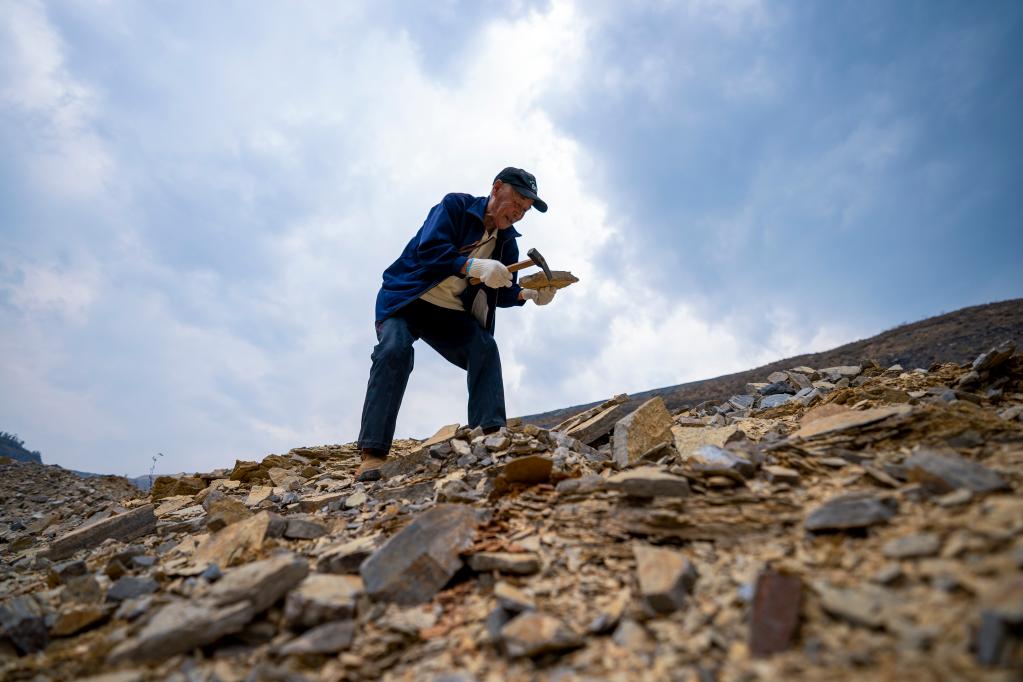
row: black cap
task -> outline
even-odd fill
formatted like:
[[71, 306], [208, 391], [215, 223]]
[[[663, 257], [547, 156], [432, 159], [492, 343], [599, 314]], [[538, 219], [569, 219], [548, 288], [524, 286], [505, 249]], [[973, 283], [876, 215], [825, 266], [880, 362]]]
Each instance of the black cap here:
[[512, 185], [519, 194], [533, 200], [533, 207], [540, 212], [546, 212], [548, 207], [546, 203], [538, 197], [536, 180], [534, 175], [520, 168], [506, 167], [495, 177], [495, 181], [500, 180], [505, 183]]

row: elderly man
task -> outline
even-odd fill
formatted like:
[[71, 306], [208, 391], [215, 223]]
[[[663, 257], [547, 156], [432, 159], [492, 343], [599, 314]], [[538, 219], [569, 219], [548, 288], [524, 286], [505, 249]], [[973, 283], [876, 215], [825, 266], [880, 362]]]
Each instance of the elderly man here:
[[[528, 299], [541, 306], [550, 303], [556, 290], [552, 287], [533, 290], [520, 288], [507, 266], [518, 261], [517, 231], [512, 226], [532, 208], [545, 213], [548, 205], [538, 197], [535, 176], [521, 169], [508, 167], [495, 176], [489, 196], [479, 197], [457, 193], [448, 194], [429, 213], [425, 222], [405, 248], [400, 257], [383, 272], [383, 283], [376, 300], [376, 330], [378, 342], [374, 349], [359, 438], [362, 460], [358, 473], [358, 481], [378, 480], [393, 438], [398, 412], [413, 364], [413, 343], [420, 338], [453, 364], [468, 371], [468, 424], [492, 433], [506, 423], [503, 383], [499, 353], [494, 337], [496, 307], [522, 306]], [[482, 280], [477, 286], [467, 281], [472, 277]]]

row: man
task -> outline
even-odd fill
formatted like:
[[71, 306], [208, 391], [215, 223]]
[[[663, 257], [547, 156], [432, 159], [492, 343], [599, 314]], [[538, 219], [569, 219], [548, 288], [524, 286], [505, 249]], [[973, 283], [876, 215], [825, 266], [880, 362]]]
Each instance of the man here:
[[[515, 240], [521, 235], [512, 227], [532, 208], [545, 213], [548, 205], [538, 197], [535, 176], [521, 169], [508, 167], [495, 176], [489, 196], [479, 197], [452, 192], [430, 211], [425, 222], [396, 261], [383, 272], [383, 283], [376, 300], [376, 328], [378, 343], [374, 349], [359, 438], [362, 460], [357, 475], [360, 481], [378, 480], [393, 438], [397, 416], [413, 363], [413, 343], [420, 338], [453, 364], [467, 370], [468, 395], [468, 425], [491, 433], [506, 424], [503, 382], [498, 348], [493, 337], [496, 307], [522, 306], [528, 299], [541, 306], [550, 303], [556, 290], [551, 286], [532, 291], [517, 286], [517, 276], [506, 267], [518, 261], [519, 250]], [[477, 286], [468, 281], [473, 277], [482, 280]]]

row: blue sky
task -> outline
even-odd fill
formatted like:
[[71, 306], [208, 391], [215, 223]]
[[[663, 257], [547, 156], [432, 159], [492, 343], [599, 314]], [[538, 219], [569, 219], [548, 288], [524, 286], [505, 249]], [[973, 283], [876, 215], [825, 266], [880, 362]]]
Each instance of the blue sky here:
[[[1020, 181], [1023, 176], [1023, 5], [1017, 2], [777, 2], [756, 0], [653, 2], [38, 2], [11, 0], [0, 5], [0, 346], [0, 429], [18, 434], [49, 463], [99, 472], [143, 474], [159, 450], [165, 471], [207, 470], [298, 446], [355, 440], [373, 342], [372, 309], [381, 274], [444, 192], [485, 193], [495, 172], [508, 164], [531, 169], [551, 210], [522, 221], [523, 243], [583, 280], [547, 306], [502, 311], [497, 322], [510, 414], [525, 414], [717, 375], [868, 336], [895, 325], [964, 306], [1023, 296]], [[398, 435], [424, 437], [442, 424], [465, 420], [465, 375], [422, 347], [399, 420]]]

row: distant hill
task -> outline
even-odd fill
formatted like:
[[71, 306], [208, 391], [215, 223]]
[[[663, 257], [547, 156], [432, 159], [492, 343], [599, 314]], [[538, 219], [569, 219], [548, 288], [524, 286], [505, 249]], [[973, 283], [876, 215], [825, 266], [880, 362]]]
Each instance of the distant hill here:
[[18, 438], [15, 434], [11, 434], [6, 432], [0, 432], [0, 457], [5, 456], [18, 461], [33, 462], [38, 464], [42, 464], [41, 454], [37, 451], [29, 451], [24, 446], [24, 441]]
[[[1013, 340], [1019, 348], [1023, 347], [1023, 298], [975, 306], [897, 327], [865, 340], [856, 341], [824, 352], [800, 355], [741, 372], [647, 391], [631, 395], [631, 403], [636, 404], [659, 395], [673, 412], [710, 400], [723, 401], [733, 395], [745, 392], [745, 385], [750, 382], [761, 381], [772, 372], [799, 366], [818, 368], [865, 363], [872, 360], [885, 367], [897, 364], [909, 369], [947, 362], [964, 363], [1005, 340]], [[550, 427], [583, 410], [598, 404], [609, 396], [602, 396], [597, 401], [524, 417], [522, 421], [542, 427]]]

